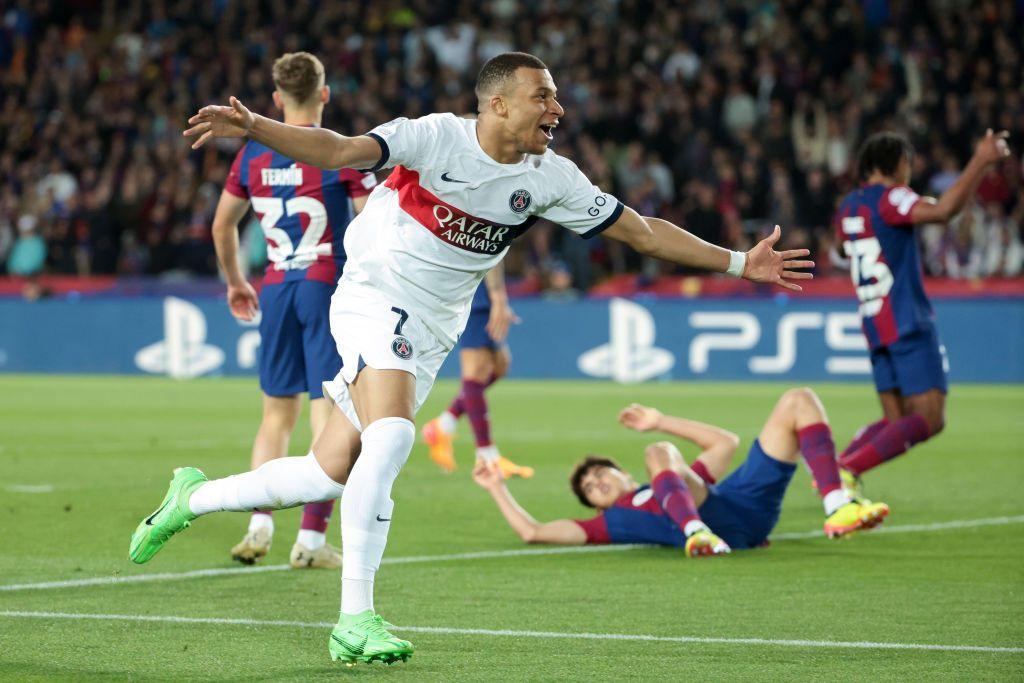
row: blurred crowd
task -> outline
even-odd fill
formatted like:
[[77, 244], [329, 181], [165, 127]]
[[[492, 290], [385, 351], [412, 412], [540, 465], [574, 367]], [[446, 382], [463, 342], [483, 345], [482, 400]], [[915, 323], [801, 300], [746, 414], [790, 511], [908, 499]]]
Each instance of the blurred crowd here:
[[[936, 196], [953, 183], [987, 127], [1010, 130], [1013, 155], [985, 178], [968, 208], [947, 226], [928, 226], [918, 232], [927, 274], [963, 278], [1018, 276], [1022, 270], [1024, 209], [1020, 152], [1024, 144], [1024, 9], [1012, 0], [727, 0], [685, 3], [672, 0], [341, 0], [314, 2], [270, 0], [8, 0], [0, 18], [0, 272], [192, 276], [216, 273], [210, 230], [212, 214], [237, 143], [227, 140], [193, 153], [181, 136], [182, 126], [199, 106], [237, 95], [253, 110], [273, 116], [271, 64], [280, 53], [306, 49], [323, 59], [332, 93], [323, 124], [346, 134], [362, 133], [384, 120], [439, 111], [474, 113], [473, 81], [483, 60], [507, 50], [531, 51], [550, 65], [566, 114], [556, 134], [555, 150], [575, 160], [592, 180], [644, 214], [664, 217], [715, 243], [743, 250], [775, 223], [784, 225], [786, 245], [811, 245], [821, 273], [841, 267], [830, 225], [836, 200], [856, 182], [849, 172], [860, 140], [881, 129], [904, 131], [916, 147], [913, 187]], [[584, 291], [609, 274], [640, 272], [652, 278], [678, 271], [605, 239], [583, 241], [542, 222], [515, 244], [508, 261], [509, 272], [555, 294]], [[246, 224], [247, 261], [256, 272], [264, 255], [257, 223]]]

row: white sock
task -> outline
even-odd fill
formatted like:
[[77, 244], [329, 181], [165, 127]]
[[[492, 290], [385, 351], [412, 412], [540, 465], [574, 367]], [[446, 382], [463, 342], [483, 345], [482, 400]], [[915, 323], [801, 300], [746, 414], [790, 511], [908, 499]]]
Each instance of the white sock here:
[[315, 550], [325, 545], [326, 540], [325, 533], [309, 529], [300, 529], [297, 536], [297, 542], [310, 550]]
[[270, 534], [272, 535], [274, 531], [274, 524], [272, 516], [270, 514], [260, 513], [255, 513], [251, 515], [248, 530], [251, 533], [261, 529], [268, 529]]
[[207, 482], [195, 490], [189, 500], [189, 507], [194, 514], [201, 515], [218, 511], [251, 511], [255, 509], [281, 509], [311, 502], [318, 502], [335, 499], [342, 496], [345, 486], [328, 477], [311, 452], [303, 457], [283, 457], [269, 461], [253, 471]]
[[823, 503], [826, 516], [833, 514], [836, 510], [852, 501], [849, 495], [842, 487], [829, 492], [823, 498]]
[[361, 432], [362, 450], [350, 474], [341, 504], [343, 556], [341, 612], [351, 615], [373, 608], [373, 581], [385, 548], [394, 504], [390, 497], [393, 483], [407, 460], [415, 439], [415, 426], [405, 418], [389, 417], [372, 422]]
[[499, 459], [500, 453], [497, 446], [493, 445], [478, 447], [477, 446], [476, 453], [477, 458], [489, 463], [494, 462]]
[[438, 418], [440, 428], [447, 434], [452, 434], [456, 432], [458, 419], [452, 413], [445, 409]]
[[708, 527], [699, 519], [692, 519], [684, 526], [684, 533], [687, 538], [699, 531], [709, 531]]

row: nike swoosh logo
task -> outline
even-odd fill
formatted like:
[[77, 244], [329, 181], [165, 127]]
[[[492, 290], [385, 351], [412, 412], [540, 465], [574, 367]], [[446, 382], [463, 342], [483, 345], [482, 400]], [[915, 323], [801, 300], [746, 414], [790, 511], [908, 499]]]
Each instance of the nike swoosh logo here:
[[353, 647], [353, 645], [343, 640], [332, 634], [331, 638], [345, 649], [351, 654], [356, 655], [362, 655], [365, 651], [365, 644], [367, 640], [366, 637], [363, 637], [363, 644]]
[[168, 504], [171, 500], [169, 499], [163, 503], [163, 505], [148, 518], [145, 520], [145, 524], [151, 526], [154, 519]]
[[468, 183], [468, 181], [464, 181], [450, 178], [447, 171], [442, 174], [441, 178], [443, 181], [455, 183]]
[[391, 518], [383, 518], [378, 514], [376, 518], [378, 522], [384, 522], [391, 521]]

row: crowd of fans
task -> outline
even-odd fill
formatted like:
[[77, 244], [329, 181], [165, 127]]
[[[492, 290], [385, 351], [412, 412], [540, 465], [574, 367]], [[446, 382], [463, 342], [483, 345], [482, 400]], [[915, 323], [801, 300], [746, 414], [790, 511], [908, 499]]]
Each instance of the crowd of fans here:
[[[213, 210], [237, 143], [228, 140], [193, 153], [179, 133], [197, 107], [236, 95], [255, 111], [273, 115], [271, 64], [283, 52], [307, 50], [322, 58], [333, 95], [323, 124], [354, 135], [400, 115], [412, 117], [436, 111], [475, 112], [473, 81], [483, 60], [514, 48], [536, 54], [551, 67], [566, 114], [556, 134], [555, 150], [575, 160], [592, 180], [644, 214], [662, 216], [715, 243], [742, 250], [775, 222], [784, 226], [787, 245], [810, 245], [823, 273], [840, 266], [830, 223], [836, 200], [856, 182], [849, 172], [860, 140], [881, 128], [907, 133], [915, 147], [913, 188], [935, 196], [951, 185], [985, 128], [1009, 129], [1015, 154], [985, 178], [969, 208], [947, 226], [928, 226], [919, 232], [927, 273], [965, 278], [1019, 275], [1024, 257], [1020, 236], [1024, 218], [1020, 149], [1024, 141], [1024, 13], [1014, 0], [731, 0], [685, 3], [668, 0], [372, 0], [290, 2], [280, 0], [11, 0], [0, 20], [0, 272], [190, 276], [216, 273], [210, 229]], [[676, 272], [605, 239], [583, 241], [542, 222], [515, 244], [508, 262], [510, 272], [554, 291], [585, 290], [607, 274], [641, 271], [651, 277]], [[254, 272], [261, 258], [258, 225], [250, 221], [246, 243]]]

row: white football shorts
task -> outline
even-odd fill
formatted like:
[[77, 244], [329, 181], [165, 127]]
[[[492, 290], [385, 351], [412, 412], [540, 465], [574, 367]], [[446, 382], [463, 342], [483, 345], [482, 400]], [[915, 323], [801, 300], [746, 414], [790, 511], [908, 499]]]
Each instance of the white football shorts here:
[[405, 310], [387, 300], [387, 295], [365, 287], [342, 286], [338, 288], [332, 298], [329, 315], [331, 332], [342, 361], [341, 370], [334, 379], [323, 383], [325, 395], [330, 396], [357, 429], [362, 430], [347, 387], [365, 366], [380, 370], [392, 369], [410, 372], [416, 379], [415, 412], [419, 410], [429, 394], [441, 366], [451, 348], [439, 339], [414, 312]]

